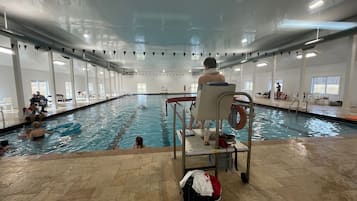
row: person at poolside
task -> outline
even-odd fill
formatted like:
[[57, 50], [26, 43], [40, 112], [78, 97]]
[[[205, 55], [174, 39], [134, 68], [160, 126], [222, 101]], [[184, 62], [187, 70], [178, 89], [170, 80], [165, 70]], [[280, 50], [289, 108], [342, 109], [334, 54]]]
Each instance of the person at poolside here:
[[41, 128], [41, 123], [37, 121], [34, 121], [32, 124], [33, 128], [29, 133], [28, 138], [34, 141], [39, 140], [44, 138], [46, 133], [48, 133], [50, 132], [45, 129]]
[[140, 149], [144, 148], [143, 139], [141, 136], [137, 136], [135, 140], [135, 143], [133, 148], [136, 149]]
[[277, 90], [277, 99], [280, 99], [281, 91], [281, 86], [279, 82], [277, 82], [277, 88], [276, 86]]
[[41, 112], [48, 112], [45, 109], [46, 106], [47, 108], [47, 104], [48, 100], [45, 96], [41, 95], [39, 91], [37, 91], [35, 95], [34, 93], [33, 96], [30, 100], [30, 103], [33, 104], [39, 104], [37, 105], [41, 106]]
[[[217, 66], [217, 64], [215, 58], [211, 57], [207, 57], [204, 61], [203, 63], [205, 68], [205, 70], [204, 74], [199, 77], [198, 82], [198, 90], [200, 90], [204, 84], [206, 84], [209, 82], [225, 82], [225, 77], [216, 70]], [[191, 118], [190, 120], [188, 133], [191, 134], [193, 133], [192, 129], [194, 121], [195, 121], [191, 113]], [[199, 122], [199, 127], [201, 127], [203, 126], [203, 122]]]
[[26, 120], [31, 122], [36, 121], [41, 121], [45, 116], [46, 118], [46, 114], [43, 114], [45, 113], [38, 111], [40, 110], [36, 107], [35, 103], [31, 103], [29, 107], [30, 108], [25, 108], [24, 111], [24, 115]]

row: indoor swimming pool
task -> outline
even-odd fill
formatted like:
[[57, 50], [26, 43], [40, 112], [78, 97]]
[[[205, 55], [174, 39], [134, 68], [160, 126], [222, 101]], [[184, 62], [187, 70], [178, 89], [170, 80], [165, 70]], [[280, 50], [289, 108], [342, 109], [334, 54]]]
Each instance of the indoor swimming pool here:
[[[132, 96], [127, 96], [108, 102], [83, 109], [67, 115], [61, 116], [48, 120], [42, 126], [49, 130], [53, 130], [53, 134], [46, 134], [46, 137], [40, 141], [32, 141], [25, 139], [19, 139], [18, 135], [25, 132], [28, 127], [25, 127], [8, 132], [1, 136], [0, 139], [7, 139], [11, 145], [12, 149], [4, 155], [7, 156], [59, 153], [86, 152], [104, 150], [109, 150], [117, 148], [124, 149], [129, 149], [133, 147], [136, 136], [143, 136], [145, 147], [167, 147], [173, 145], [173, 116], [171, 107], [168, 107], [168, 114], [166, 117], [165, 100], [169, 97], [175, 96], [155, 95], [134, 95]], [[289, 112], [282, 110], [256, 106], [255, 109], [255, 120], [253, 126], [253, 140], [269, 140], [284, 139], [300, 137], [318, 137], [357, 134], [357, 125], [351, 123], [320, 119], [314, 116], [299, 113]], [[56, 128], [65, 125], [63, 124], [72, 124], [77, 125], [81, 125], [81, 131], [73, 134], [64, 135]], [[235, 131], [229, 128], [228, 124], [224, 124], [223, 131], [227, 133], [234, 133], [238, 140], [244, 141], [247, 140], [247, 128], [237, 131]], [[178, 122], [177, 128], [181, 128], [180, 122]], [[189, 107], [188, 101], [186, 106]]]

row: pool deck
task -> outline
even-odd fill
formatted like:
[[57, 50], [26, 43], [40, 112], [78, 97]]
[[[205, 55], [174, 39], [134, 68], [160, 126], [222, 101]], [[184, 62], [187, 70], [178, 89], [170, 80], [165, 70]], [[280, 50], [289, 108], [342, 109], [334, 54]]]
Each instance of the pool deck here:
[[[118, 150], [83, 153], [6, 157], [0, 158], [0, 199], [8, 201], [70, 201], [113, 201], [150, 200], [161, 201], [182, 200], [178, 183], [181, 178], [181, 155], [178, 151], [178, 157], [175, 161], [170, 147], [158, 149], [146, 148], [142, 150]], [[324, 200], [337, 201], [357, 201], [357, 135], [317, 138], [304, 138], [289, 140], [253, 142], [252, 152], [250, 184], [242, 184], [238, 171], [220, 171], [219, 176], [223, 190], [223, 200], [256, 201], [299, 201], [303, 200], [316, 201]], [[207, 162], [207, 157], [191, 158], [187, 162], [193, 166]], [[240, 170], [244, 170], [246, 155], [242, 153], [239, 157]], [[283, 107], [289, 104], [282, 101], [276, 101], [271, 105]], [[323, 110], [332, 111], [327, 109], [337, 107], [322, 106], [322, 113], [327, 114]], [[318, 112], [318, 108], [309, 107]], [[257, 103], [262, 104], [257, 99]]]
[[[37, 156], [5, 157], [0, 159], [0, 196], [2, 200], [11, 201], [58, 201], [62, 200], [81, 201], [127, 201], [142, 200], [169, 201], [182, 199], [178, 185], [181, 174], [181, 157], [178, 151], [178, 158], [174, 161], [172, 152], [168, 148], [158, 149], [145, 148], [144, 150], [118, 151], [104, 151], [100, 152]], [[259, 142], [253, 143], [252, 154], [250, 184], [242, 184], [238, 172], [228, 171], [219, 171], [219, 177], [223, 190], [223, 200], [228, 201], [240, 200], [283, 201], [287, 200], [296, 201], [306, 200], [313, 201], [327, 200], [334, 201], [348, 201], [357, 200], [357, 137], [331, 137], [327, 138], [307, 138], [291, 140]], [[188, 162], [192, 165], [201, 163], [208, 158], [191, 158]], [[244, 165], [245, 154], [239, 155], [240, 165]], [[244, 166], [239, 168], [244, 170]]]

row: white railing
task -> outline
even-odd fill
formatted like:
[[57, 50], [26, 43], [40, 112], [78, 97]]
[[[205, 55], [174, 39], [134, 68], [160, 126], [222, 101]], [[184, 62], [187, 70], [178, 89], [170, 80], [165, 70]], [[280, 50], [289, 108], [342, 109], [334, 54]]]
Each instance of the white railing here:
[[3, 128], [5, 128], [5, 120], [3, 111], [3, 107], [0, 107], [0, 111], [2, 119], [3, 124]]

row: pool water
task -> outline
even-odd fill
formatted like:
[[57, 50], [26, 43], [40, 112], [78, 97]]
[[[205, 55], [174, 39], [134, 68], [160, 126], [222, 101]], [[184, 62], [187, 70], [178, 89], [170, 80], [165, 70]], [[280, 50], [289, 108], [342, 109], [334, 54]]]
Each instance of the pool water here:
[[[19, 139], [18, 135], [24, 132], [28, 127], [18, 129], [5, 133], [0, 139], [7, 139], [13, 148], [4, 155], [6, 156], [80, 152], [86, 152], [102, 150], [110, 150], [118, 147], [121, 149], [132, 149], [136, 136], [143, 136], [145, 147], [162, 147], [173, 146], [173, 110], [168, 106], [168, 114], [166, 117], [165, 102], [166, 99], [174, 96], [156, 95], [136, 95], [134, 96], [126, 96], [115, 100], [100, 104], [62, 116], [47, 121], [43, 123], [43, 127], [50, 130], [60, 125], [71, 122], [81, 124], [81, 132], [69, 135], [63, 135], [55, 130], [52, 134], [46, 134], [46, 137], [40, 141], [32, 141], [25, 139]], [[350, 123], [319, 119], [310, 115], [290, 113], [286, 111], [264, 107], [255, 107], [255, 119], [253, 123], [253, 140], [265, 140], [284, 139], [300, 137], [312, 137], [333, 136], [345, 134], [357, 134], [357, 125]], [[227, 133], [231, 133], [235, 134], [238, 140], [247, 141], [247, 125], [243, 130], [236, 131], [230, 128], [225, 122], [222, 130]], [[181, 123], [177, 118], [177, 129], [181, 128]], [[190, 103], [183, 103], [183, 107], [189, 108]], [[188, 110], [185, 116], [189, 117]], [[182, 107], [177, 108], [182, 111]], [[187, 117], [187, 124], [189, 120]]]

